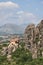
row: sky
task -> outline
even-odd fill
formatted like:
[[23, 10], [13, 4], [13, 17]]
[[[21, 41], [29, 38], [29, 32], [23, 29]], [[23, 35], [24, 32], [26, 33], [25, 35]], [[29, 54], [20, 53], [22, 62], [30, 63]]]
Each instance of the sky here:
[[0, 0], [0, 25], [6, 24], [7, 23], [11, 23], [19, 25], [25, 24], [23, 25], [33, 23], [35, 24], [38, 24], [43, 18], [43, 0]]

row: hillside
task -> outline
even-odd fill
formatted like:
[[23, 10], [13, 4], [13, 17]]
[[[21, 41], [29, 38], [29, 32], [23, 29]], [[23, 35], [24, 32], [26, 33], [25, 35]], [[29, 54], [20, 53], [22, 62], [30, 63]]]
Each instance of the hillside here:
[[[41, 22], [36, 26], [33, 24], [28, 25], [26, 28], [24, 33], [25, 37], [24, 36], [25, 39], [21, 41], [20, 38], [12, 38], [10, 41], [4, 42], [4, 44], [0, 44], [0, 65], [43, 65], [43, 20], [41, 20]], [[11, 28], [11, 26], [7, 25], [9, 26], [5, 25], [5, 27], [3, 26], [5, 28], [6, 27]], [[9, 44], [5, 44], [6, 43], [11, 43]], [[12, 28], [16, 28], [14, 27], [12, 26]], [[23, 43], [23, 41], [24, 41], [24, 42]], [[12, 44], [12, 42], [13, 42], [13, 43]]]
[[2, 26], [0, 26], [0, 35], [7, 34], [23, 34], [24, 32], [24, 27], [22, 25], [10, 24], [5, 24]]

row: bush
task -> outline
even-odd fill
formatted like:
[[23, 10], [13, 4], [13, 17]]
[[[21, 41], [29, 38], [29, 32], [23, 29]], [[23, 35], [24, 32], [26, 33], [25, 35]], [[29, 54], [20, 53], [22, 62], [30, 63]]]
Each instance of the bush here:
[[21, 44], [21, 48], [17, 48], [17, 50], [13, 53], [12, 54], [12, 61], [10, 62], [8, 62], [6, 56], [0, 56], [0, 65], [43, 65], [43, 57], [38, 58], [36, 59], [32, 59], [32, 55], [29, 50], [25, 50], [24, 48], [24, 44]]

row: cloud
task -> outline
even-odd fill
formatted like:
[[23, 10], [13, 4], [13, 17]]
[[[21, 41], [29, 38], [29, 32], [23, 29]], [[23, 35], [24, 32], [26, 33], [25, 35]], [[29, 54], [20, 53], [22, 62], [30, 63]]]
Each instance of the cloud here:
[[[5, 23], [9, 23], [22, 24], [26, 23], [27, 25], [27, 23], [31, 23], [35, 21], [36, 17], [33, 13], [23, 11], [23, 10], [20, 11], [21, 8], [19, 7], [21, 6], [16, 3], [9, 1], [7, 2], [0, 2], [0, 9], [1, 7], [0, 12], [0, 22], [3, 23], [1, 22]], [[9, 9], [8, 10], [8, 8], [9, 8]], [[11, 9], [10, 10], [10, 8], [11, 8]], [[15, 8], [16, 8], [16, 9], [15, 10]]]
[[1, 8], [6, 7], [10, 7], [19, 8], [19, 5], [13, 2], [9, 1], [7, 2], [0, 2], [0, 6]]
[[34, 23], [36, 18], [36, 17], [33, 13], [22, 11], [18, 11], [17, 14], [19, 18], [18, 19], [20, 24], [27, 23]]
[[23, 11], [19, 11], [15, 12], [15, 9], [14, 11], [4, 12], [6, 11], [1, 11], [0, 14], [0, 22], [7, 23], [13, 23], [21, 25], [19, 24], [25, 24], [34, 23], [36, 18], [36, 16], [32, 13]]
[[12, 16], [13, 16], [11, 12], [10, 13], [6, 13], [2, 14], [4, 13], [0, 14], [0, 21], [3, 21], [8, 18]]
[[34, 17], [33, 13], [22, 11], [18, 11], [17, 14], [19, 15], [23, 15], [27, 17], [31, 17], [35, 18], [35, 15]]
[[18, 11], [17, 14], [21, 14], [25, 12], [23, 11]]
[[12, 12], [10, 10], [9, 14], [7, 11], [6, 14], [4, 10], [4, 13], [0, 12], [1, 13], [0, 16], [0, 22], [3, 23], [1, 22], [6, 23], [12, 23], [17, 24], [18, 22], [19, 26], [21, 24], [25, 24], [23, 23], [27, 24], [32, 23], [33, 21], [33, 24], [36, 18], [34, 14], [32, 13], [27, 12], [23, 11], [19, 11], [15, 12], [16, 11]]

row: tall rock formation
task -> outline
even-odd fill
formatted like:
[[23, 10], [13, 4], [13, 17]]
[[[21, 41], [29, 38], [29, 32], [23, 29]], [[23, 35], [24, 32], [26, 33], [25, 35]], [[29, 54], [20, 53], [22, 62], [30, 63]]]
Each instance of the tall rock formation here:
[[39, 44], [40, 50], [40, 55], [42, 55], [43, 57], [43, 19], [37, 26], [39, 30], [39, 34], [40, 46]]
[[42, 53], [43, 47], [43, 19], [35, 28], [35, 25], [33, 24], [28, 25], [26, 29], [25, 30], [24, 37], [25, 35], [24, 39], [25, 37], [25, 48], [30, 50], [32, 54], [33, 59], [34, 58], [37, 58], [39, 56], [43, 56], [43, 51]]

